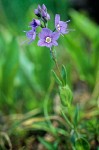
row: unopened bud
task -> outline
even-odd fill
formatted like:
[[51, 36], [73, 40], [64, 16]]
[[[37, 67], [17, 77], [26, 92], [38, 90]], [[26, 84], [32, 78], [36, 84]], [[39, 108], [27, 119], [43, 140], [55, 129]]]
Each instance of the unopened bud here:
[[43, 3], [42, 8], [44, 11], [47, 11], [47, 9], [45, 5]]
[[41, 17], [41, 15], [39, 11], [37, 10], [39, 9], [35, 9], [34, 12], [36, 16]]
[[33, 28], [37, 28], [35, 27], [40, 26], [40, 20], [36, 19], [32, 19], [34, 20], [30, 23], [30, 27], [31, 25]]
[[47, 15], [47, 11], [46, 13], [43, 9], [41, 14], [44, 19]]
[[46, 19], [49, 20], [50, 19], [50, 15], [47, 13]]
[[38, 5], [38, 11], [41, 11], [42, 9], [40, 5]]

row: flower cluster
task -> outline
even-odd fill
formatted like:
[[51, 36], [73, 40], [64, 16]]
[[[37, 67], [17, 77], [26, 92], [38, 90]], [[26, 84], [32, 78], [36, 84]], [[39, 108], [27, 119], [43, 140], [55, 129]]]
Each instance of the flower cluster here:
[[[26, 35], [27, 37], [30, 41], [31, 42], [35, 40], [36, 36], [37, 34], [38, 36], [39, 37], [38, 46], [45, 46], [51, 48], [52, 46], [56, 46], [58, 45], [57, 41], [60, 36], [60, 35], [67, 34], [69, 31], [67, 27], [67, 22], [61, 21], [60, 19], [60, 15], [58, 14], [55, 15], [55, 29], [53, 31], [48, 28], [47, 29], [48, 20], [50, 19], [50, 15], [48, 14], [46, 6], [43, 4], [42, 6], [38, 5], [38, 8], [34, 10], [35, 15], [39, 18], [37, 19], [33, 19], [31, 23], [30, 24], [31, 30], [26, 32]], [[41, 29], [41, 31], [38, 35], [37, 33], [37, 31], [36, 31], [39, 26]]]
[[42, 8], [39, 4], [38, 6], [37, 10], [36, 8], [34, 12], [36, 16], [37, 16], [43, 19], [44, 22], [46, 22], [50, 19], [50, 15], [47, 13], [47, 9], [45, 5], [43, 3]]

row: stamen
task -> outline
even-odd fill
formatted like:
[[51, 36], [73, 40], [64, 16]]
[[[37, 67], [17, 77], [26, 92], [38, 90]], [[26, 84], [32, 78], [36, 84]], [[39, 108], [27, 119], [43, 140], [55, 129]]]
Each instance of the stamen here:
[[45, 41], [48, 43], [49, 43], [53, 40], [49, 37], [48, 38], [47, 36]]
[[60, 25], [58, 23], [57, 28], [60, 32]]

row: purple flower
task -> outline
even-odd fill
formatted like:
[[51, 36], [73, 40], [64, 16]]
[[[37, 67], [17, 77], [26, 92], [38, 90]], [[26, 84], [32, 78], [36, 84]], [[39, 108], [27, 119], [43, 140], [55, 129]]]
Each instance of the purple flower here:
[[34, 29], [38, 27], [39, 25], [40, 27], [40, 20], [36, 19], [32, 19], [34, 20], [30, 23], [30, 26], [34, 28]]
[[60, 34], [57, 32], [52, 32], [51, 30], [47, 28], [43, 28], [41, 32], [38, 34], [40, 35], [38, 35], [40, 40], [38, 42], [38, 46], [45, 46], [51, 48], [53, 45], [56, 46], [59, 44], [55, 41], [59, 38]]
[[34, 29], [31, 30], [26, 32], [26, 34], [27, 38], [31, 41], [29, 43], [35, 40], [36, 36], [36, 33]]
[[60, 16], [61, 15], [57, 14], [55, 16], [55, 25], [56, 29], [60, 34], [64, 34], [68, 33], [67, 26], [67, 22], [61, 21], [60, 20]]

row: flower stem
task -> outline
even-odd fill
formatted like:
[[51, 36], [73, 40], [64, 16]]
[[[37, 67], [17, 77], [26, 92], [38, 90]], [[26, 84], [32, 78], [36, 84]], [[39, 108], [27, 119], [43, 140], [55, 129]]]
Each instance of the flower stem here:
[[54, 54], [54, 50], [50, 49], [50, 51], [53, 61], [54, 61], [58, 71], [60, 75], [61, 75], [58, 63], [57, 64], [57, 60]]

